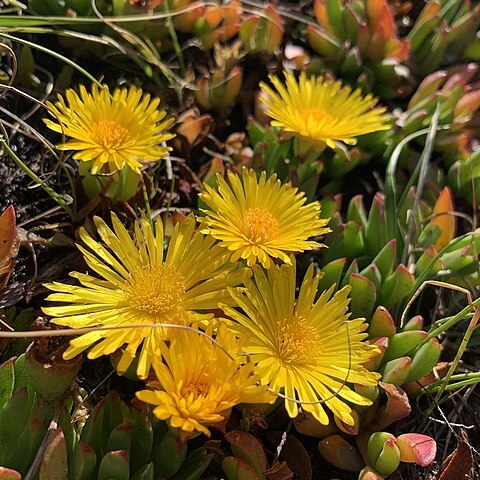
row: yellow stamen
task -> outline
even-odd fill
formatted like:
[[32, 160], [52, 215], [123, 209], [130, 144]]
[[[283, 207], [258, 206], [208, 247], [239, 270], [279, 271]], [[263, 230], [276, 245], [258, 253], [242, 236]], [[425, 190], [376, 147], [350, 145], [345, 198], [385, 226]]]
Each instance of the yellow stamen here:
[[331, 123], [333, 121], [333, 117], [327, 113], [324, 109], [316, 108], [307, 108], [301, 111], [301, 116], [307, 124], [311, 117], [317, 123], [323, 122], [327, 123]]
[[278, 330], [277, 343], [276, 347], [278, 359], [283, 362], [288, 364], [292, 363], [296, 364], [310, 360], [313, 352], [317, 351], [320, 340], [317, 330], [304, 317], [295, 316], [280, 320], [278, 324]]
[[196, 397], [201, 396], [205, 396], [209, 393], [211, 386], [207, 384], [201, 383], [194, 383], [187, 385], [182, 388], [181, 392], [183, 396], [188, 396], [192, 394]]
[[115, 121], [99, 121], [92, 124], [92, 133], [98, 144], [108, 150], [118, 148], [122, 144], [129, 139], [129, 131], [117, 122]]
[[264, 242], [274, 238], [278, 232], [279, 226], [278, 220], [265, 208], [249, 208], [244, 215], [244, 220], [245, 234], [251, 241], [258, 242]]
[[164, 264], [162, 265], [152, 265], [142, 266], [132, 272], [123, 290], [124, 290], [128, 304], [130, 308], [151, 314], [163, 314], [171, 311], [180, 303], [185, 292], [185, 281], [183, 276], [177, 272], [169, 265]]

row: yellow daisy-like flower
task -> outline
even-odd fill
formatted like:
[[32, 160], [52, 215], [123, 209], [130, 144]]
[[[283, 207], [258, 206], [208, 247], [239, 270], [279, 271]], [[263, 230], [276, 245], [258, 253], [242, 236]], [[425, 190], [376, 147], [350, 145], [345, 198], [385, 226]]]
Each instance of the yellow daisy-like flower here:
[[265, 273], [259, 266], [254, 267], [254, 279], [245, 281], [246, 288], [242, 293], [231, 290], [231, 295], [244, 313], [227, 306], [222, 306], [224, 313], [234, 320], [232, 327], [240, 336], [248, 332], [251, 337], [246, 350], [251, 361], [256, 364], [256, 372], [259, 376], [262, 384], [268, 384], [273, 391], [284, 394], [287, 398], [285, 402], [289, 417], [297, 417], [299, 405], [323, 424], [327, 424], [329, 419], [323, 405], [327, 407], [346, 424], [353, 425], [352, 409], [346, 402], [362, 405], [370, 405], [371, 401], [354, 392], [348, 385], [355, 383], [372, 386], [377, 384], [379, 374], [366, 370], [362, 365], [379, 352], [377, 348], [361, 342], [367, 337], [364, 319], [348, 320], [347, 306], [349, 288], [344, 288], [332, 296], [333, 286], [315, 301], [320, 276], [314, 274], [312, 264], [308, 270], [302, 283], [297, 300], [295, 300], [295, 265], [276, 266]]
[[112, 213], [112, 231], [101, 218], [95, 218], [98, 235], [106, 246], [96, 241], [82, 228], [80, 235], [86, 247], [79, 246], [88, 266], [98, 277], [76, 272], [70, 274], [82, 284], [78, 286], [54, 282], [45, 286], [56, 293], [48, 295], [47, 300], [63, 304], [43, 308], [46, 314], [54, 317], [53, 322], [60, 325], [76, 328], [100, 326], [107, 327], [140, 326], [136, 328], [93, 331], [72, 340], [64, 355], [65, 360], [74, 357], [93, 345], [87, 356], [91, 359], [110, 354], [127, 344], [116, 370], [121, 374], [125, 372], [135, 357], [139, 346], [143, 343], [139, 357], [137, 373], [140, 378], [146, 378], [150, 369], [152, 356], [158, 355], [159, 349], [164, 340], [174, 336], [179, 329], [155, 328], [146, 325], [161, 324], [178, 324], [183, 325], [210, 320], [214, 316], [201, 311], [217, 308], [218, 301], [231, 299], [226, 288], [241, 284], [245, 275], [251, 273], [246, 269], [232, 271], [232, 266], [228, 261], [228, 252], [214, 244], [215, 240], [195, 230], [195, 221], [192, 215], [175, 227], [167, 251], [164, 253], [164, 237], [161, 220], [156, 221], [155, 234], [149, 223], [144, 219], [142, 227], [135, 223], [135, 242], [118, 218]]
[[55, 121], [43, 119], [47, 126], [51, 129], [73, 139], [56, 147], [62, 150], [78, 150], [72, 157], [80, 161], [92, 162], [91, 173], [96, 175], [107, 163], [110, 172], [123, 169], [126, 165], [138, 173], [143, 161], [156, 161], [168, 155], [170, 148], [160, 145], [175, 135], [163, 132], [173, 123], [173, 119], [164, 120], [167, 112], [158, 109], [161, 100], [157, 98], [152, 99], [139, 88], [135, 87], [125, 88], [116, 88], [112, 95], [106, 85], [100, 88], [96, 85], [92, 85], [92, 93], [88, 93], [85, 87], [81, 85], [79, 95], [70, 88], [65, 92], [66, 101], [60, 94], [56, 103], [47, 102], [47, 106]]
[[319, 219], [320, 207], [318, 202], [307, 203], [303, 192], [299, 192], [288, 183], [283, 185], [274, 175], [267, 179], [266, 173], [262, 172], [258, 181], [255, 171], [244, 168], [242, 177], [228, 171], [229, 185], [221, 176], [217, 174], [218, 192], [207, 185], [199, 197], [209, 206], [210, 210], [201, 210], [206, 216], [199, 219], [202, 223], [203, 233], [208, 234], [221, 241], [220, 244], [233, 252], [230, 261], [234, 262], [241, 258], [246, 260], [250, 267], [258, 261], [266, 268], [270, 268], [273, 264], [272, 258], [278, 258], [287, 263], [291, 263], [289, 254], [325, 246], [308, 238], [330, 232], [327, 226], [329, 219]]
[[335, 141], [341, 141], [351, 145], [356, 143], [355, 137], [365, 134], [390, 128], [388, 116], [384, 114], [386, 108], [373, 108], [377, 103], [377, 99], [370, 94], [364, 97], [360, 89], [353, 91], [351, 87], [321, 76], [308, 78], [304, 71], [297, 80], [293, 74], [285, 72], [285, 85], [275, 76], [269, 76], [276, 90], [263, 83], [259, 84], [267, 96], [261, 98], [267, 108], [266, 113], [274, 120], [270, 123], [274, 126], [283, 127], [286, 131], [295, 133], [306, 139], [315, 142], [322, 142], [333, 148]]
[[[150, 390], [145, 390], [135, 393], [140, 400], [156, 406], [153, 412], [160, 420], [169, 420], [171, 426], [188, 432], [198, 431], [210, 436], [207, 426], [223, 423], [228, 417], [231, 408], [240, 403], [264, 403], [271, 402], [276, 398], [267, 392], [265, 386], [257, 386], [258, 378], [252, 372], [253, 364], [240, 365], [237, 358], [244, 344], [238, 342], [234, 334], [226, 329], [225, 323], [220, 325], [215, 339], [224, 350], [207, 338], [190, 331], [182, 331], [177, 334], [168, 347], [163, 343], [162, 348], [163, 364], [159, 356], [153, 359], [153, 368], [158, 381], [152, 382], [149, 386]], [[211, 335], [212, 330], [207, 328], [207, 333]]]

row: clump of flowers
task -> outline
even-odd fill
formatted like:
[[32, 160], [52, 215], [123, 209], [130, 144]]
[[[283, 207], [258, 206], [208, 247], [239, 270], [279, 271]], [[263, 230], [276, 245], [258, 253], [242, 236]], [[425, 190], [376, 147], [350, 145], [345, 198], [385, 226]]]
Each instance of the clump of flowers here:
[[245, 347], [251, 361], [256, 364], [256, 371], [262, 383], [267, 384], [276, 393], [284, 393], [287, 412], [293, 418], [298, 415], [299, 407], [313, 415], [321, 424], [328, 424], [330, 420], [322, 404], [326, 405], [336, 416], [348, 425], [353, 425], [354, 421], [349, 403], [369, 406], [372, 402], [353, 391], [348, 384], [357, 383], [369, 386], [376, 386], [379, 377], [377, 373], [367, 371], [362, 364], [379, 353], [378, 348], [361, 342], [367, 337], [364, 319], [349, 320], [347, 310], [349, 288], [344, 288], [332, 295], [333, 287], [322, 293], [315, 302], [320, 277], [313, 272], [313, 264], [309, 268], [303, 280], [297, 300], [295, 295], [296, 269], [294, 265], [275, 266], [266, 273], [259, 267], [254, 267], [254, 278], [245, 282], [246, 289], [240, 293], [230, 289], [232, 297], [243, 313], [226, 305], [222, 307], [226, 315], [235, 321], [231, 328], [241, 336], [249, 334], [250, 340]]
[[371, 94], [364, 96], [359, 88], [353, 91], [351, 87], [322, 76], [308, 78], [304, 71], [297, 80], [292, 73], [285, 72], [285, 85], [275, 76], [271, 74], [270, 79], [276, 90], [261, 82], [261, 88], [267, 95], [260, 98], [267, 108], [266, 114], [272, 118], [271, 125], [284, 128], [286, 132], [292, 132], [311, 142], [323, 143], [334, 149], [336, 140], [352, 145], [356, 143], [356, 137], [372, 132], [390, 129], [389, 118], [385, 113], [386, 108], [374, 108], [378, 100]]
[[162, 144], [175, 136], [166, 132], [173, 122], [173, 118], [165, 119], [166, 111], [158, 109], [160, 98], [151, 99], [149, 94], [136, 87], [124, 88], [116, 88], [111, 94], [108, 87], [93, 85], [91, 93], [81, 84], [78, 95], [73, 89], [68, 89], [65, 94], [65, 100], [60, 94], [56, 103], [47, 102], [48, 111], [56, 120], [43, 119], [49, 128], [70, 138], [70, 140], [57, 146], [60, 150], [75, 150], [74, 158], [82, 162], [91, 162], [91, 174], [109, 173], [121, 170], [127, 166], [138, 173], [143, 163], [157, 161], [167, 156], [171, 149]]
[[258, 180], [255, 171], [244, 168], [241, 177], [233, 172], [228, 173], [229, 184], [221, 175], [217, 175], [218, 192], [206, 184], [205, 191], [199, 196], [210, 208], [201, 210], [206, 216], [201, 218], [202, 232], [220, 240], [220, 245], [232, 251], [231, 262], [244, 259], [250, 267], [259, 261], [267, 270], [274, 264], [273, 259], [278, 258], [284, 262], [291, 263], [289, 254], [322, 247], [324, 245], [308, 238], [329, 233], [328, 219], [319, 219], [320, 207], [318, 201], [306, 204], [307, 200], [303, 192], [299, 192], [288, 183], [283, 185], [274, 174], [267, 179], [266, 172], [262, 172]]
[[[153, 412], [160, 420], [169, 420], [170, 425], [189, 433], [197, 431], [210, 436], [207, 426], [221, 424], [228, 419], [230, 409], [239, 403], [264, 402], [273, 401], [275, 397], [267, 392], [265, 386], [258, 385], [258, 377], [253, 374], [253, 364], [239, 365], [239, 355], [247, 338], [245, 337], [239, 342], [233, 333], [227, 330], [226, 325], [221, 323], [215, 336], [215, 342], [210, 338], [188, 331], [180, 331], [168, 346], [161, 344], [163, 363], [159, 355], [153, 359], [153, 367], [157, 380], [149, 384], [150, 390], [142, 390], [136, 394], [139, 399], [155, 406]], [[212, 335], [214, 329], [210, 327], [205, 333]]]
[[72, 358], [90, 347], [88, 358], [93, 359], [112, 353], [127, 344], [116, 370], [121, 374], [125, 372], [135, 358], [138, 348], [142, 345], [138, 361], [137, 375], [141, 378], [146, 378], [150, 369], [152, 357], [158, 355], [163, 341], [174, 336], [177, 330], [151, 327], [160, 324], [173, 324], [186, 325], [211, 319], [213, 315], [202, 311], [216, 308], [219, 301], [232, 302], [226, 289], [240, 284], [247, 272], [244, 268], [233, 271], [234, 265], [228, 262], [228, 252], [216, 244], [214, 239], [195, 230], [195, 220], [192, 216], [175, 226], [167, 251], [164, 252], [164, 235], [161, 220], [156, 222], [154, 231], [148, 221], [144, 220], [141, 227], [136, 222], [134, 240], [116, 216], [112, 214], [113, 231], [101, 218], [94, 218], [98, 234], [106, 247], [94, 239], [82, 228], [80, 236], [86, 247], [79, 246], [87, 265], [97, 276], [75, 272], [70, 275], [79, 281], [80, 286], [54, 282], [45, 286], [54, 292], [46, 298], [58, 305], [43, 308], [45, 313], [54, 317], [53, 322], [60, 325], [76, 328], [100, 326], [118, 328], [90, 332], [72, 340], [64, 355], [65, 360]]

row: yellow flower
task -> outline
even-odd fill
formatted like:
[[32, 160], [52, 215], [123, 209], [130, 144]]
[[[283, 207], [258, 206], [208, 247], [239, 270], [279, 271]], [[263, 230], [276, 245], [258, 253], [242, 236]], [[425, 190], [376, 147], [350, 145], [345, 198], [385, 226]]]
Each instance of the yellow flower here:
[[[158, 381], [152, 382], [149, 386], [150, 390], [145, 390], [135, 393], [140, 400], [157, 406], [152, 412], [161, 420], [169, 420], [171, 426], [187, 432], [198, 431], [210, 436], [210, 433], [206, 426], [223, 423], [228, 417], [230, 409], [239, 403], [262, 403], [274, 401], [275, 397], [267, 392], [265, 386], [257, 386], [258, 378], [252, 374], [253, 364], [240, 365], [237, 357], [243, 346], [232, 333], [227, 330], [225, 324], [220, 324], [215, 340], [225, 349], [220, 348], [210, 339], [190, 331], [182, 331], [177, 334], [168, 347], [163, 343], [162, 348], [163, 364], [160, 357], [153, 358], [153, 368]], [[207, 329], [207, 334], [211, 335], [213, 329]]]
[[378, 353], [378, 349], [362, 342], [367, 336], [364, 332], [367, 327], [363, 319], [348, 320], [347, 310], [349, 289], [345, 288], [332, 295], [333, 287], [322, 293], [316, 302], [319, 275], [314, 275], [312, 264], [308, 270], [302, 283], [297, 301], [295, 298], [295, 265], [276, 266], [265, 273], [259, 266], [254, 267], [254, 280], [246, 280], [246, 289], [241, 293], [230, 290], [232, 297], [244, 313], [227, 306], [221, 306], [225, 313], [233, 320], [231, 328], [241, 335], [249, 332], [251, 337], [246, 350], [251, 361], [257, 364], [256, 369], [262, 384], [268, 384], [272, 390], [289, 398], [285, 402], [289, 417], [297, 417], [299, 405], [323, 424], [327, 424], [329, 419], [322, 404], [329, 408], [336, 416], [349, 425], [353, 425], [352, 409], [346, 402], [362, 405], [370, 405], [371, 401], [357, 394], [349, 386], [352, 382], [367, 385], [376, 385], [379, 375], [364, 368], [362, 364]]
[[93, 331], [72, 340], [64, 355], [65, 360], [72, 358], [93, 345], [88, 354], [88, 358], [93, 359], [110, 354], [126, 344], [125, 350], [117, 367], [119, 374], [124, 373], [135, 357], [138, 348], [143, 343], [139, 357], [137, 375], [145, 379], [151, 367], [151, 357], [157, 355], [162, 341], [175, 335], [179, 330], [147, 327], [147, 325], [164, 323], [186, 325], [211, 319], [214, 315], [200, 312], [217, 308], [218, 301], [230, 299], [226, 287], [242, 284], [244, 275], [250, 273], [246, 269], [233, 271], [228, 259], [228, 252], [214, 244], [215, 240], [196, 231], [194, 217], [190, 216], [175, 227], [166, 254], [164, 250], [164, 236], [161, 220], [156, 221], [155, 234], [145, 218], [142, 227], [135, 223], [135, 243], [117, 217], [112, 213], [113, 232], [100, 217], [94, 218], [98, 234], [106, 246], [92, 239], [83, 228], [80, 235], [87, 248], [79, 247], [88, 266], [97, 276], [75, 272], [71, 274], [81, 285], [70, 285], [54, 282], [45, 286], [55, 292], [47, 297], [48, 301], [61, 302], [63, 306], [53, 306], [43, 309], [46, 314], [55, 317], [53, 323], [74, 328], [101, 326], [106, 327], [140, 326], [137, 328]]
[[329, 219], [319, 219], [320, 207], [318, 201], [305, 205], [306, 199], [303, 192], [299, 192], [288, 183], [283, 186], [274, 174], [267, 180], [266, 173], [262, 172], [258, 181], [254, 171], [244, 168], [242, 178], [230, 171], [228, 175], [229, 185], [221, 176], [217, 174], [218, 192], [205, 184], [206, 191], [200, 194], [200, 198], [207, 204], [210, 210], [202, 210], [206, 216], [200, 219], [203, 228], [202, 232], [208, 234], [221, 241], [221, 245], [233, 252], [231, 261], [234, 262], [241, 258], [246, 260], [250, 267], [258, 261], [267, 269], [273, 265], [272, 258], [278, 258], [285, 262], [290, 263], [289, 253], [298, 252], [325, 246], [315, 241], [308, 241], [310, 237], [327, 233], [331, 230], [327, 226]]
[[352, 92], [351, 86], [342, 86], [341, 82], [329, 79], [322, 76], [307, 78], [306, 73], [302, 73], [298, 81], [292, 73], [285, 72], [286, 82], [285, 86], [276, 76], [269, 76], [277, 92], [262, 82], [260, 87], [269, 96], [261, 98], [267, 108], [266, 114], [273, 118], [272, 125], [282, 127], [288, 132], [293, 132], [308, 140], [315, 142], [322, 142], [333, 148], [335, 141], [342, 141], [348, 144], [355, 144], [357, 136], [390, 128], [388, 117], [384, 114], [385, 108], [372, 109], [378, 101], [370, 94], [362, 98], [362, 92], [358, 89]]
[[168, 155], [170, 148], [160, 145], [175, 135], [163, 132], [173, 123], [173, 119], [164, 120], [166, 112], [158, 109], [160, 98], [152, 99], [138, 87], [116, 88], [112, 95], [106, 85], [100, 88], [96, 85], [92, 85], [92, 93], [88, 93], [85, 87], [80, 85], [80, 96], [70, 88], [66, 92], [66, 101], [60, 94], [56, 103], [47, 102], [47, 106], [55, 121], [43, 119], [50, 129], [74, 139], [56, 147], [62, 150], [77, 150], [73, 158], [86, 162], [92, 162], [91, 173], [96, 175], [107, 163], [110, 172], [123, 169], [126, 165], [138, 173], [143, 161], [156, 161]]

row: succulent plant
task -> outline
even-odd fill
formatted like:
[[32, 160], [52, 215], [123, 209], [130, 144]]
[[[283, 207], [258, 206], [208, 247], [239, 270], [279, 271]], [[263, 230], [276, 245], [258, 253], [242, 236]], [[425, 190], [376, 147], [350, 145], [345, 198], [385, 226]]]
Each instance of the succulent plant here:
[[230, 444], [233, 455], [224, 457], [222, 461], [222, 468], [228, 480], [238, 480], [242, 479], [249, 480], [265, 480], [265, 472], [267, 469], [267, 459], [263, 447], [258, 439], [254, 436], [246, 432], [240, 431], [230, 431], [224, 437]]
[[[39, 466], [39, 479], [66, 478], [70, 480], [107, 479], [129, 479], [144, 480], [158, 478], [178, 480], [198, 480], [210, 462], [211, 457], [203, 447], [188, 453], [187, 444], [176, 429], [169, 429], [166, 423], [154, 420], [144, 409], [127, 406], [113, 390], [95, 406], [83, 426], [78, 423], [79, 433], [72, 423], [69, 411], [73, 402], [62, 394], [67, 391], [78, 370], [78, 361], [69, 370], [63, 365], [55, 364], [52, 372], [42, 368], [37, 359], [39, 354], [31, 350], [25, 355], [10, 359], [0, 366], [0, 377], [2, 388], [0, 392], [0, 467], [24, 475], [31, 469], [38, 468], [33, 463], [43, 442], [45, 449], [41, 452], [43, 460]], [[52, 420], [56, 423], [57, 429], [51, 430]]]
[[200, 478], [210, 462], [211, 457], [203, 448], [187, 453], [187, 444], [177, 430], [168, 428], [165, 422], [156, 422], [147, 412], [126, 405], [116, 392], [112, 391], [98, 403], [90, 414], [71, 452], [69, 464], [69, 478], [78, 480], [91, 478], [146, 479], [160, 478], [179, 480]]
[[456, 195], [464, 198], [471, 203], [475, 201], [477, 208], [480, 200], [480, 183], [478, 179], [480, 175], [480, 150], [477, 148], [470, 153], [460, 153], [456, 156], [456, 160], [449, 169], [447, 177], [449, 184]]
[[409, 229], [407, 221], [407, 212], [412, 212], [415, 201], [415, 190], [413, 186], [405, 196], [396, 216], [398, 233], [394, 233], [388, 221], [386, 196], [382, 193], [376, 193], [369, 212], [365, 210], [362, 196], [354, 196], [347, 206], [345, 218], [340, 215], [341, 196], [322, 199], [322, 215], [332, 218], [329, 224], [333, 231], [325, 239], [325, 243], [329, 248], [322, 252], [321, 269], [324, 274], [319, 286], [327, 288], [334, 283], [341, 287], [349, 283], [352, 287], [350, 308], [354, 316], [365, 316], [368, 320], [379, 305], [390, 309], [405, 302], [411, 296], [424, 280], [437, 278], [441, 280], [457, 282], [461, 276], [472, 284], [478, 283], [478, 274], [475, 267], [477, 238], [473, 235], [455, 238], [455, 223], [452, 214], [454, 210], [451, 194], [448, 189], [440, 193], [433, 208], [424, 201], [419, 203], [413, 224], [424, 227], [415, 229], [408, 242], [415, 245], [417, 251], [409, 261], [413, 263], [409, 269], [404, 263], [405, 238]]
[[215, 66], [212, 71], [206, 72], [198, 79], [198, 89], [196, 92], [196, 99], [198, 104], [205, 110], [226, 108], [231, 107], [240, 91], [243, 80], [243, 73], [242, 69], [238, 64], [241, 57], [240, 44], [241, 43], [237, 42], [228, 48], [215, 48], [214, 53], [214, 58]]
[[397, 36], [391, 8], [386, 0], [349, 0], [345, 2], [338, 0], [314, 0], [314, 11], [319, 27], [309, 25], [307, 29], [309, 45], [321, 56], [322, 62], [339, 76], [356, 85], [383, 98], [394, 98], [408, 90], [406, 80], [409, 76], [409, 71], [402, 63], [409, 54], [409, 42]]
[[435, 149], [442, 154], [445, 165], [450, 167], [458, 155], [467, 155], [472, 149], [472, 140], [477, 133], [479, 121], [478, 110], [480, 106], [480, 92], [476, 83], [470, 83], [480, 68], [475, 64], [464, 64], [452, 68], [431, 73], [422, 80], [409, 102], [406, 111], [399, 114], [396, 124], [401, 129], [393, 134], [393, 143], [397, 144], [396, 136], [401, 135], [403, 138], [429, 126], [438, 104], [440, 112], [438, 122], [440, 126], [445, 126], [444, 130], [438, 129], [435, 141]]
[[417, 69], [420, 76], [424, 76], [436, 70], [440, 65], [453, 59], [457, 60], [462, 57], [466, 49], [474, 41], [480, 21], [480, 5], [473, 5], [470, 0], [459, 1], [455, 0], [429, 0], [420, 13], [407, 37], [410, 43], [412, 54], [415, 60]]
[[[28, 6], [29, 10], [38, 15], [55, 16], [53, 15], [63, 16], [68, 14], [78, 16], [94, 16], [95, 14], [90, 1], [88, 0], [28, 0]], [[100, 12], [106, 13], [108, 1], [104, 0], [96, 1], [96, 5]]]
[[[225, 42], [232, 38], [239, 32], [243, 11], [241, 1], [235, 0], [228, 4], [222, 5], [211, 5], [205, 6], [200, 3], [194, 8], [188, 12], [177, 16], [174, 21], [175, 28], [179, 31], [184, 33], [193, 34], [197, 36], [205, 49], [209, 49], [213, 47], [216, 42]], [[189, 0], [174, 0], [170, 2], [170, 10], [178, 9], [196, 2]]]
[[239, 35], [245, 49], [249, 54], [253, 54], [265, 52], [271, 54], [279, 47], [282, 41], [284, 31], [282, 19], [277, 10], [272, 4], [266, 4], [264, 11], [264, 15], [252, 14], [248, 16], [242, 23], [240, 27]]
[[422, 434], [410, 433], [401, 434], [397, 437], [383, 430], [386, 426], [407, 416], [411, 410], [407, 395], [400, 389], [392, 385], [381, 382], [381, 388], [384, 393], [375, 401], [373, 405], [361, 414], [360, 421], [361, 428], [355, 432], [351, 432], [347, 437], [341, 430], [323, 437], [319, 442], [318, 449], [321, 456], [327, 461], [338, 468], [352, 472], [359, 472], [359, 480], [380, 480], [396, 471], [401, 462], [414, 463], [423, 466], [429, 465], [434, 461], [436, 453], [436, 443], [433, 438]]
[[[306, 155], [300, 155], [296, 143], [287, 135], [283, 134], [276, 128], [269, 127], [252, 118], [247, 123], [249, 139], [252, 151], [249, 161], [250, 165], [264, 170], [269, 174], [275, 173], [283, 181], [290, 181], [304, 191], [308, 199], [313, 199], [318, 189], [320, 179], [322, 175], [333, 181], [342, 177], [360, 164], [368, 162], [370, 156], [368, 152], [361, 152], [357, 147], [349, 148], [339, 143], [336, 144], [335, 148], [321, 153], [311, 152]], [[365, 135], [375, 140], [383, 144], [383, 131], [379, 134]]]

